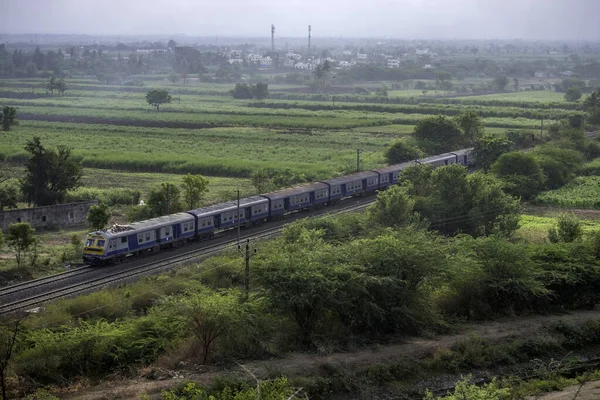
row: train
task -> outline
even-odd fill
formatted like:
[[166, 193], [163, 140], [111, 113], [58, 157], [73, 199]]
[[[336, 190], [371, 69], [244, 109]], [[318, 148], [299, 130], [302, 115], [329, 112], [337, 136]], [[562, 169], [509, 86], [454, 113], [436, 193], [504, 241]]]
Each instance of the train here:
[[83, 263], [90, 265], [103, 265], [120, 262], [126, 259], [150, 252], [154, 252], [183, 245], [186, 241], [211, 238], [217, 233], [238, 227], [248, 227], [283, 218], [290, 213], [334, 205], [345, 199], [372, 193], [379, 190], [383, 190], [397, 183], [401, 171], [411, 165], [420, 164], [430, 165], [434, 168], [454, 164], [469, 166], [474, 163], [473, 148], [468, 148], [421, 159], [312, 183], [245, 198], [227, 202], [123, 225], [115, 225], [108, 229], [88, 233], [83, 250]]

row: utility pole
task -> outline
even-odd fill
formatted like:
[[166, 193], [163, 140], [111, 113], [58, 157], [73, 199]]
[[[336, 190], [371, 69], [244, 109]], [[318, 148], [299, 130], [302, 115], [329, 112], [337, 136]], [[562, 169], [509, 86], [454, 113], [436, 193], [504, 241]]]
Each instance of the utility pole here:
[[240, 244], [240, 191], [238, 188], [237, 193], [237, 218], [236, 216], [237, 222], [237, 240], [238, 248], [239, 250]]
[[356, 172], [360, 172], [360, 154], [362, 151], [363, 150], [357, 149], [357, 165]]
[[332, 106], [335, 107], [335, 96], [332, 96]]
[[170, 185], [171, 184], [167, 183], [167, 216], [170, 212]]
[[249, 284], [250, 262], [250, 258], [257, 253], [256, 247], [254, 250], [252, 255], [250, 251], [249, 239], [248, 238], [245, 247], [245, 251], [242, 251], [241, 247], [242, 246], [238, 245], [238, 250], [245, 260], [245, 273], [244, 282], [245, 298], [247, 301], [249, 294]]
[[543, 129], [543, 116], [541, 119], [540, 135], [540, 142], [542, 141]]

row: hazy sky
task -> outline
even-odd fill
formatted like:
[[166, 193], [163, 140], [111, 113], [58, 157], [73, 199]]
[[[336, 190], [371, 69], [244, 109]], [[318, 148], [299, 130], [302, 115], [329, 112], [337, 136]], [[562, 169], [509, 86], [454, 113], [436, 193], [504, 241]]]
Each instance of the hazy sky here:
[[276, 37], [305, 37], [308, 23], [312, 25], [313, 37], [324, 36], [463, 39], [498, 38], [551, 39], [585, 39], [600, 40], [600, 0], [334, 0], [93, 0], [0, 0], [0, 33], [58, 33], [138, 35], [151, 34], [185, 34], [195, 36], [270, 36], [270, 24], [276, 25]]

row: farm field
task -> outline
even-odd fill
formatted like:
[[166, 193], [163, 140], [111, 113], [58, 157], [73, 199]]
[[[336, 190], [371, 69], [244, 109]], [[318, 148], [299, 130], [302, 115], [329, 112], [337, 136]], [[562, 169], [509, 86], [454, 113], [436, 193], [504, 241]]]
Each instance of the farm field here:
[[577, 208], [583, 208], [600, 209], [600, 176], [580, 176], [559, 189], [545, 192], [537, 196], [536, 203], [544, 205], [549, 205], [558, 207]]
[[[85, 186], [107, 191], [113, 185], [126, 188], [131, 182], [152, 182], [177, 180], [177, 174], [198, 173], [208, 176], [225, 189], [217, 189], [225, 193], [240, 182], [219, 181], [213, 177], [243, 178], [242, 186], [249, 186], [248, 179], [255, 170], [265, 168], [302, 174], [306, 180], [316, 180], [354, 171], [356, 163], [356, 149], [362, 149], [361, 168], [368, 169], [384, 165], [383, 153], [387, 145], [396, 138], [409, 135], [419, 121], [434, 114], [457, 115], [467, 106], [483, 115], [488, 133], [499, 133], [509, 129], [538, 129], [540, 114], [547, 119], [559, 119], [576, 112], [565, 103], [565, 108], [560, 108], [561, 94], [550, 92], [525, 92], [458, 98], [427, 98], [426, 103], [409, 103], [412, 96], [426, 97], [418, 90], [393, 90], [388, 93], [402, 102], [383, 104], [355, 101], [361, 99], [348, 97], [352, 101], [334, 101], [287, 100], [269, 99], [264, 101], [236, 100], [226, 94], [234, 85], [193, 81], [188, 84], [168, 85], [163, 75], [142, 77], [145, 86], [102, 85], [92, 77], [73, 80], [64, 96], [45, 95], [42, 79], [0, 80], [0, 103], [18, 107], [21, 123], [19, 127], [5, 135], [0, 143], [0, 157], [17, 164], [26, 159], [25, 142], [37, 135], [47, 146], [68, 145], [86, 169]], [[171, 92], [173, 99], [158, 112], [145, 102], [145, 93], [153, 87], [163, 87]], [[298, 88], [298, 85], [270, 84], [269, 89], [273, 92]], [[88, 170], [101, 177], [101, 171], [111, 171], [100, 179], [88, 179]], [[540, 104], [552, 104], [554, 110], [550, 114]], [[532, 107], [519, 107], [523, 101], [534, 102]], [[208, 198], [215, 201], [224, 197], [213, 193]], [[488, 105], [494, 100], [501, 100], [503, 105]], [[429, 91], [428, 95], [446, 93], [442, 91]], [[158, 176], [141, 177], [140, 173]], [[129, 174], [136, 178], [128, 181]]]
[[[554, 226], [556, 226], [560, 212], [559, 210], [555, 210], [546, 215], [537, 215], [525, 214], [521, 215], [520, 226], [516, 233], [516, 237], [532, 243], [543, 243], [547, 240], [548, 234], [548, 230]], [[587, 233], [600, 230], [600, 221], [597, 219], [592, 219], [587, 216], [580, 213], [575, 214], [580, 220], [584, 234]]]
[[[141, 200], [147, 199], [150, 190], [164, 183], [180, 185], [184, 174], [156, 173], [133, 172], [118, 170], [112, 170], [92, 168], [84, 168], [81, 188], [76, 190], [71, 196], [83, 195], [84, 197], [89, 193], [109, 197], [111, 193], [121, 190], [139, 191]], [[252, 185], [250, 179], [212, 176], [206, 176], [209, 180], [209, 191], [204, 195], [203, 204], [210, 204], [235, 198], [239, 188], [241, 196], [250, 196], [256, 193], [256, 189]], [[9, 164], [4, 170], [9, 178], [22, 178], [24, 174], [24, 169], [21, 165]], [[25, 207], [24, 203], [20, 205]]]
[[0, 145], [0, 154], [15, 163], [26, 159], [25, 142], [35, 136], [39, 136], [43, 142], [51, 146], [67, 144], [73, 148], [74, 155], [80, 158], [84, 167], [126, 170], [134, 172], [146, 172], [199, 173], [210, 176], [249, 177], [254, 170], [262, 168], [286, 169], [305, 174], [308, 179], [322, 178], [345, 172], [349, 168], [354, 168], [356, 148], [361, 148], [364, 152], [363, 168], [372, 168], [383, 164], [382, 154], [390, 139], [359, 132], [292, 132], [268, 129], [244, 127], [236, 128], [186, 129], [148, 128], [109, 125], [58, 123], [35, 121], [22, 121], [20, 127], [7, 133]]
[[568, 104], [564, 98], [564, 93], [549, 91], [521, 91], [519, 92], [499, 93], [486, 95], [472, 96], [456, 97], [457, 99], [480, 100], [499, 100], [504, 101], [527, 102], [531, 102], [550, 103], [555, 102]]

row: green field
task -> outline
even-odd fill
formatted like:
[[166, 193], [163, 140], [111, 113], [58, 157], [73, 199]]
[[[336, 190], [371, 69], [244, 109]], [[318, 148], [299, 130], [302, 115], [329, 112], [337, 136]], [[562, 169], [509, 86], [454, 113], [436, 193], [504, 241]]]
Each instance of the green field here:
[[566, 185], [559, 189], [545, 192], [537, 196], [536, 202], [540, 204], [571, 208], [587, 208], [600, 209], [600, 176], [582, 176], [576, 178]]
[[564, 93], [549, 91], [522, 91], [518, 92], [500, 93], [493, 94], [472, 96], [456, 97], [457, 99], [480, 100], [499, 100], [504, 101], [527, 102], [531, 102], [550, 103], [554, 102], [563, 103], [567, 103], [564, 97]]
[[[144, 87], [129, 85], [101, 85], [93, 76], [67, 80], [69, 88], [64, 96], [47, 96], [42, 79], [0, 80], [0, 103], [18, 107], [21, 124], [3, 136], [0, 146], [0, 156], [18, 164], [26, 159], [25, 142], [38, 135], [47, 146], [68, 145], [86, 169], [85, 185], [103, 190], [113, 187], [128, 187], [135, 181], [157, 183], [179, 178], [159, 174], [199, 173], [213, 178], [213, 186], [221, 186], [213, 193], [226, 193], [209, 199], [217, 201], [235, 186], [249, 187], [248, 179], [254, 171], [264, 168], [303, 174], [307, 180], [316, 180], [354, 171], [356, 163], [356, 148], [363, 151], [361, 168], [366, 169], [384, 166], [383, 151], [396, 138], [410, 135], [418, 122], [432, 115], [457, 115], [468, 107], [482, 114], [488, 132], [499, 133], [509, 129], [538, 129], [540, 115], [547, 119], [559, 119], [576, 112], [570, 104], [564, 102], [561, 94], [552, 92], [524, 92], [462, 97], [436, 97], [449, 93], [431, 90], [424, 96], [421, 90], [390, 90], [388, 101], [382, 104], [372, 102], [373, 96], [336, 95], [335, 103], [326, 93], [276, 92], [299, 87], [295, 85], [270, 84], [269, 88], [273, 94], [297, 96], [299, 100], [269, 99], [261, 102], [232, 99], [227, 93], [235, 85], [192, 81], [188, 84], [171, 85], [164, 75], [130, 77], [135, 81], [143, 80]], [[158, 112], [145, 102], [145, 92], [154, 87], [164, 87], [172, 93], [173, 100]], [[228, 182], [213, 177], [243, 178]], [[145, 178], [138, 173], [153, 173]], [[374, 88], [381, 83], [368, 83]]]
[[25, 142], [35, 136], [39, 136], [44, 144], [51, 146], [67, 144], [73, 148], [74, 155], [81, 160], [85, 167], [151, 172], [200, 173], [210, 176], [249, 177], [254, 170], [262, 168], [288, 169], [305, 174], [308, 179], [324, 178], [347, 171], [350, 165], [355, 165], [356, 148], [361, 148], [365, 153], [364, 169], [383, 165], [383, 152], [390, 139], [359, 132], [295, 132], [249, 127], [227, 128], [186, 129], [132, 127], [119, 125], [105, 125], [43, 122], [39, 121], [23, 121], [20, 126], [4, 135], [0, 148], [0, 154], [14, 162], [26, 159]]

